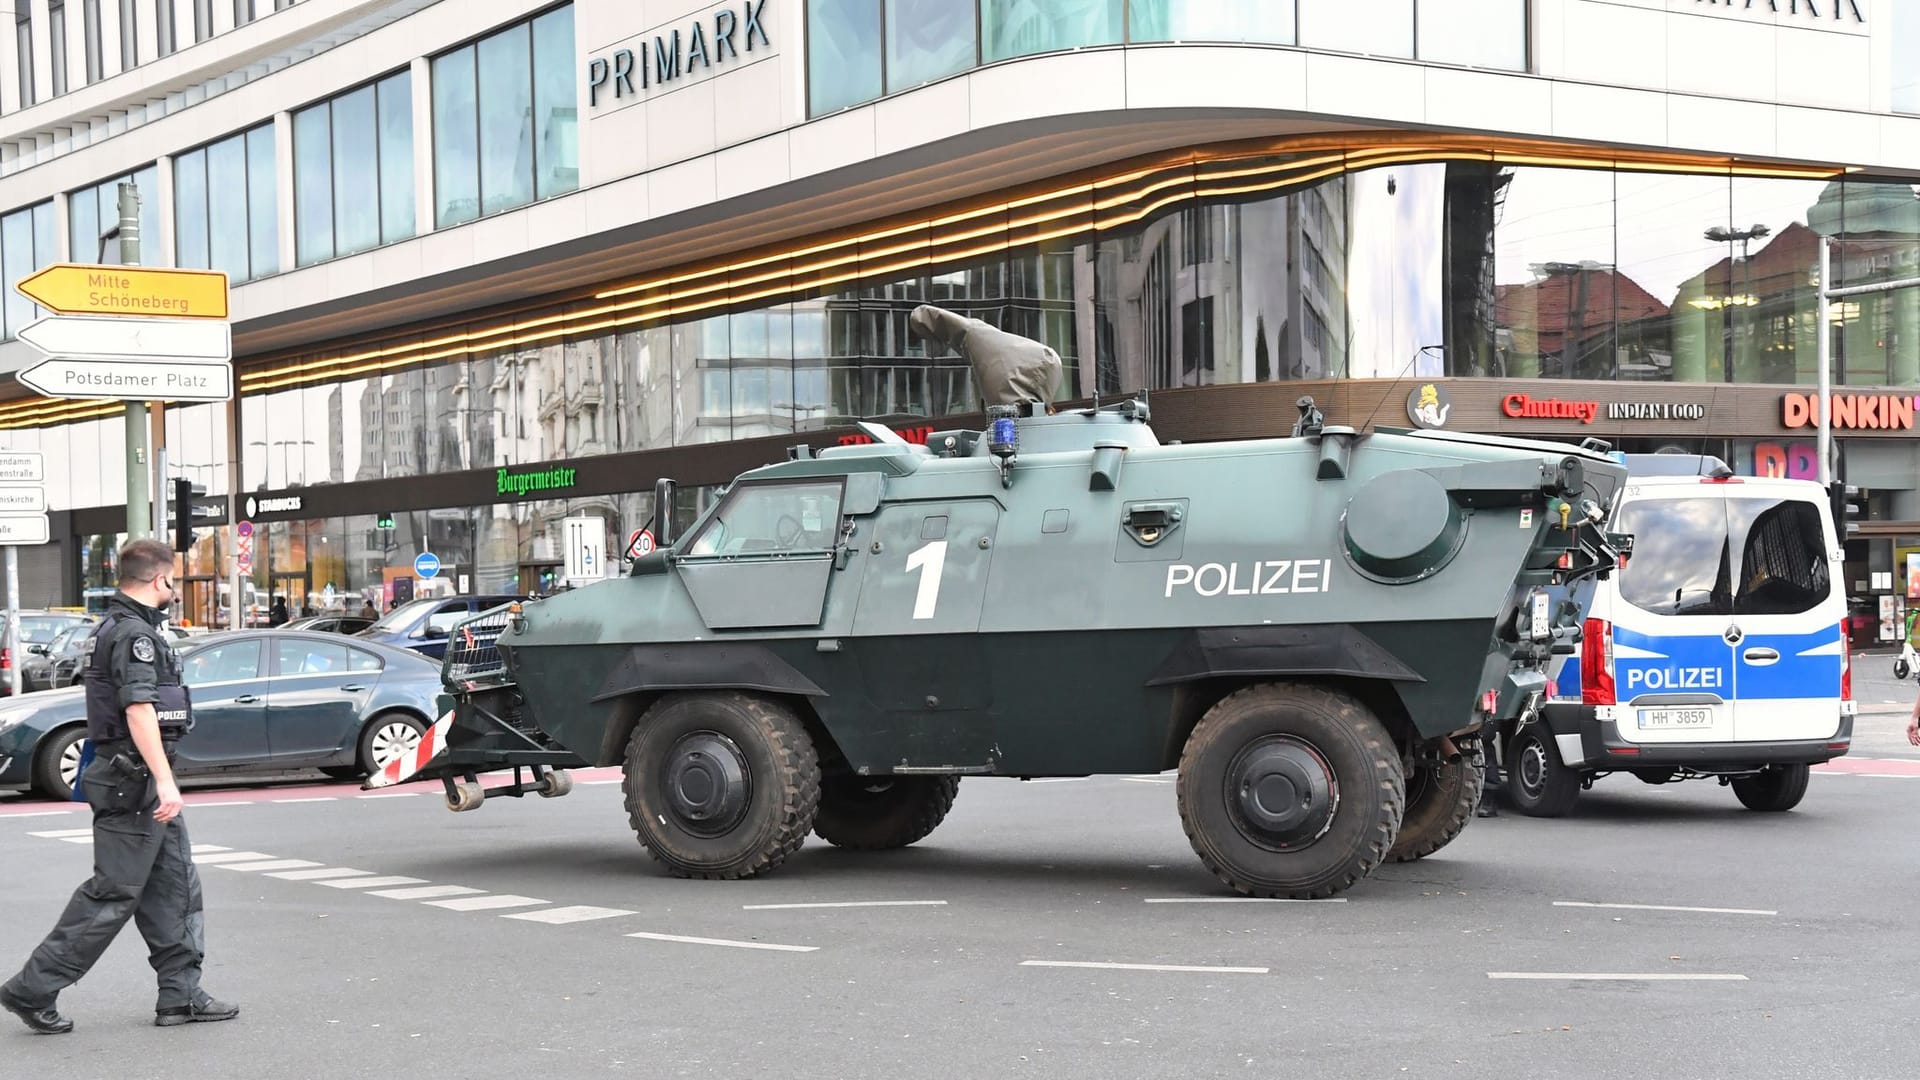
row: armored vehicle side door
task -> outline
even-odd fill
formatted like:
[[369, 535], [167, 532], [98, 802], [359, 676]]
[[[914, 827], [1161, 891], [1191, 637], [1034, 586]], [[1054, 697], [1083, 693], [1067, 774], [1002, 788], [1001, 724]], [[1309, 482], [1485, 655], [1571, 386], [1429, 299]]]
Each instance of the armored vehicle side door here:
[[844, 491], [844, 478], [826, 477], [738, 483], [673, 563], [705, 625], [712, 629], [760, 629], [812, 627], [820, 623], [834, 563]]
[[891, 765], [983, 771], [992, 763], [992, 670], [979, 631], [1000, 509], [991, 498], [948, 501], [892, 503], [883, 507], [870, 528], [862, 528], [864, 568], [853, 626], [855, 652], [869, 703], [902, 738], [888, 741], [889, 748], [904, 747], [906, 752], [889, 754]]

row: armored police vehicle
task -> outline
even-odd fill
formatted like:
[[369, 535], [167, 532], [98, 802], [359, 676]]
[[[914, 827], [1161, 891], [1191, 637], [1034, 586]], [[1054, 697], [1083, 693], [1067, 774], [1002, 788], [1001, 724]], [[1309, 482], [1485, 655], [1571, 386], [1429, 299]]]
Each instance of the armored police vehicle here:
[[[835, 845], [878, 850], [916, 843], [942, 823], [965, 776], [1059, 777], [1177, 771], [1177, 809], [1197, 855], [1230, 888], [1260, 897], [1323, 897], [1343, 890], [1388, 858], [1420, 858], [1460, 833], [1483, 783], [1478, 732], [1488, 720], [1527, 714], [1547, 692], [1547, 664], [1577, 633], [1576, 603], [1549, 604], [1546, 588], [1565, 587], [1576, 600], [1618, 561], [1625, 540], [1601, 528], [1626, 471], [1605, 455], [1565, 446], [1441, 432], [1363, 434], [1328, 424], [1307, 399], [1291, 437], [1192, 445], [1161, 443], [1139, 398], [1054, 411], [1059, 358], [1043, 345], [925, 307], [912, 325], [969, 358], [988, 408], [986, 429], [937, 431], [921, 446], [869, 423], [870, 444], [808, 450], [743, 475], [684, 533], [661, 521], [660, 548], [634, 560], [625, 577], [479, 616], [455, 629], [444, 673], [458, 705], [417, 751], [371, 783], [441, 777], [454, 809], [471, 809], [492, 795], [565, 792], [567, 766], [622, 765], [626, 811], [642, 845], [677, 876], [745, 878], [776, 868], [812, 833]], [[512, 766], [513, 782], [483, 789], [480, 773]], [[671, 507], [671, 483], [660, 482], [655, 505]]]
[[1613, 525], [1635, 536], [1633, 559], [1593, 591], [1576, 656], [1559, 670], [1552, 699], [1533, 721], [1503, 724], [1495, 747], [1506, 770], [1506, 795], [1519, 810], [1539, 817], [1569, 812], [1581, 791], [1609, 773], [1626, 773], [1652, 784], [1715, 778], [1751, 810], [1786, 811], [1799, 804], [1808, 787], [1811, 766], [1847, 753], [1854, 721], [1841, 547], [1825, 489], [1811, 481], [1735, 476], [1719, 459], [1686, 455], [1623, 455], [1631, 475]]

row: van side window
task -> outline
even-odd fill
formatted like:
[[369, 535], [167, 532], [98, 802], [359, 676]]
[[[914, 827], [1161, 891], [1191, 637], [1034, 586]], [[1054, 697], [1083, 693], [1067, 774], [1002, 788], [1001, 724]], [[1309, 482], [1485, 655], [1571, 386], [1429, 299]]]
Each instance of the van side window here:
[[1730, 534], [1743, 538], [1739, 568], [1739, 586], [1734, 605], [1736, 615], [1798, 614], [1819, 606], [1831, 593], [1831, 576], [1819, 508], [1812, 503], [1794, 500], [1771, 502], [1755, 499], [1738, 499], [1728, 503]]

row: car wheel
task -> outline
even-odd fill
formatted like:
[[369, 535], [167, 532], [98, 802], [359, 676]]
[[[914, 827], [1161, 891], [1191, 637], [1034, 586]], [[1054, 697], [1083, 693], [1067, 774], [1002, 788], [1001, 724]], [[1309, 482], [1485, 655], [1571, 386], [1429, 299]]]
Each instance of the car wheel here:
[[1580, 775], [1562, 762], [1556, 744], [1538, 722], [1525, 726], [1513, 739], [1507, 757], [1507, 798], [1525, 815], [1539, 817], [1560, 817], [1571, 810], [1581, 790]]
[[34, 790], [51, 799], [68, 800], [72, 797], [79, 769], [81, 745], [87, 734], [85, 726], [75, 725], [54, 731], [43, 738], [35, 753], [31, 779]]
[[367, 724], [360, 737], [357, 761], [360, 775], [369, 775], [376, 772], [415, 747], [426, 730], [425, 725], [413, 717], [399, 713], [385, 713], [377, 716]]
[[1733, 779], [1731, 786], [1738, 800], [1749, 809], [1764, 812], [1785, 812], [1797, 806], [1807, 791], [1810, 779], [1810, 766], [1803, 764], [1770, 767], [1757, 774]]

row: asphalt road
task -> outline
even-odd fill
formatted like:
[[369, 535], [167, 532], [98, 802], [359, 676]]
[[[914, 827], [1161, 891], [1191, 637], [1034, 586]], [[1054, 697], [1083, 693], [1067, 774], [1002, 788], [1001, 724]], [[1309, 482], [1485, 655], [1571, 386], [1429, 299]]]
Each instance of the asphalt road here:
[[[776, 875], [746, 883], [685, 882], [663, 876], [631, 838], [610, 772], [593, 773], [565, 800], [504, 800], [455, 816], [420, 786], [372, 797], [349, 785], [196, 789], [188, 802], [208, 900], [209, 989], [244, 1005], [239, 1021], [166, 1030], [150, 1027], [151, 977], [132, 929], [60, 1004], [79, 1024], [73, 1035], [38, 1038], [0, 1014], [0, 1075], [243, 1079], [481, 1075], [806, 1078], [1323, 1076], [1328, 1077], [1912, 1077], [1916, 1051], [1914, 822], [1920, 821], [1920, 755], [1896, 738], [1905, 710], [1863, 695], [1862, 739], [1902, 752], [1822, 771], [1799, 811], [1769, 817], [1740, 809], [1730, 792], [1705, 782], [1654, 788], [1620, 776], [1601, 781], [1567, 820], [1482, 819], [1434, 858], [1382, 869], [1335, 903], [1233, 903], [1194, 859], [1175, 816], [1171, 776], [1040, 782], [968, 779], [949, 821], [919, 848], [852, 855], [812, 841]], [[89, 869], [85, 816], [57, 803], [0, 800], [0, 967], [21, 960]]]

